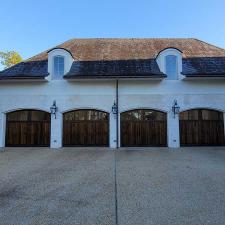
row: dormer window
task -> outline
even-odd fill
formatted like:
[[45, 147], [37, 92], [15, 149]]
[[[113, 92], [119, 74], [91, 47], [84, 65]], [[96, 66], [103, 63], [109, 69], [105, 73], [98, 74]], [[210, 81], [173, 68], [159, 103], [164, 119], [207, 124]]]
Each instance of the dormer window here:
[[178, 75], [178, 63], [177, 56], [173, 55], [169, 55], [165, 56], [165, 72], [168, 77], [168, 79], [177, 79]]
[[158, 54], [156, 58], [157, 63], [159, 67], [160, 71], [167, 75], [167, 80], [176, 80], [181, 79], [182, 75], [181, 73], [182, 71], [182, 53], [179, 49], [173, 48], [168, 48], [164, 49], [160, 52]]
[[61, 79], [64, 74], [64, 69], [65, 65], [64, 58], [63, 56], [54, 56], [54, 60], [53, 62], [54, 66], [53, 71], [53, 75], [55, 79]]
[[49, 75], [47, 79], [50, 80], [63, 80], [63, 76], [69, 72], [71, 68], [73, 61], [73, 57], [71, 53], [68, 50], [60, 48], [55, 48], [48, 51], [48, 71]]

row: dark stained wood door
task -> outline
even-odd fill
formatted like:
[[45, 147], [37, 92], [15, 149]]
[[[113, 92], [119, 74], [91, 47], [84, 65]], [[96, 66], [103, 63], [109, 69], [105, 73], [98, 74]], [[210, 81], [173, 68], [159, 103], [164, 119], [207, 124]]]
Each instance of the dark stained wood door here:
[[167, 122], [166, 113], [148, 109], [138, 109], [136, 110], [129, 111], [121, 114], [121, 147], [146, 146], [167, 146]]
[[63, 119], [63, 145], [66, 146], [109, 146], [109, 117], [108, 113], [100, 111], [94, 110], [75, 110], [77, 111], [72, 111], [64, 114]]
[[13, 112], [7, 114], [6, 119], [6, 146], [22, 146], [50, 146], [50, 114], [46, 112], [35, 110], [22, 110]]
[[180, 138], [181, 146], [221, 146], [225, 144], [224, 135], [224, 130], [223, 113], [218, 111], [205, 109], [195, 109], [191, 110], [180, 113]]

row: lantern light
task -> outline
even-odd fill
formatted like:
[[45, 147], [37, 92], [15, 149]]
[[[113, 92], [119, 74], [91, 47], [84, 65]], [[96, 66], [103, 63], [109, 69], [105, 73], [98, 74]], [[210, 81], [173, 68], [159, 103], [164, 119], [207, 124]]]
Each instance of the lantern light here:
[[55, 101], [54, 99], [53, 104], [50, 108], [51, 114], [54, 115], [55, 115], [55, 120], [56, 118], [56, 112], [58, 111], [58, 107], [56, 105], [56, 99]]
[[177, 113], [178, 115], [180, 111], [180, 108], [177, 102], [177, 100], [174, 100], [174, 105], [172, 106], [172, 110], [174, 115], [174, 119]]
[[113, 114], [117, 114], [118, 111], [116, 102], [115, 101], [112, 107], [112, 112]]

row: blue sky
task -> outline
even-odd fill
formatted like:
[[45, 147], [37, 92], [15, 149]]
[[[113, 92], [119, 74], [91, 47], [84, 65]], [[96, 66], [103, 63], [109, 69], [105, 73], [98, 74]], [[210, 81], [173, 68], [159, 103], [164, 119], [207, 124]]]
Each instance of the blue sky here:
[[25, 59], [67, 40], [73, 38], [113, 37], [140, 37], [195, 37], [219, 46], [225, 48], [225, 0], [190, 0], [186, 1], [178, 0], [121, 0], [49, 0], [25, 0], [15, 1], [9, 0], [5, 1], [1, 0], [0, 9], [0, 51], [13, 50], [18, 51], [22, 56]]

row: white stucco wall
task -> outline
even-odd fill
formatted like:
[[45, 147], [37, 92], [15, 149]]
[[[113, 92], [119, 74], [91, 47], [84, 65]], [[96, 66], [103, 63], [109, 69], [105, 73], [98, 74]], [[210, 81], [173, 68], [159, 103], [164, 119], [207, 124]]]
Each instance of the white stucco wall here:
[[[58, 148], [62, 146], [62, 113], [75, 109], [84, 109], [89, 108], [102, 110], [110, 113], [110, 147], [116, 147], [116, 120], [114, 116], [111, 112], [111, 108], [115, 100], [116, 96], [115, 81], [102, 81], [98, 80], [88, 81], [78, 81], [70, 82], [63, 80], [53, 80], [46, 82], [0, 82], [0, 147], [4, 147], [5, 143], [5, 113], [19, 109], [41, 109], [49, 112], [53, 101], [56, 100], [59, 109], [56, 121], [53, 116], [51, 120], [52, 127], [51, 130], [51, 148]], [[124, 81], [119, 81], [119, 112], [121, 112], [137, 108], [148, 108], [160, 110], [168, 113], [168, 143], [169, 147], [179, 147], [179, 120], [177, 115], [174, 119], [171, 108], [176, 98], [182, 111], [193, 108], [210, 108], [219, 110], [225, 112], [225, 80], [202, 80], [186, 81], [182, 80], [144, 81]]]

